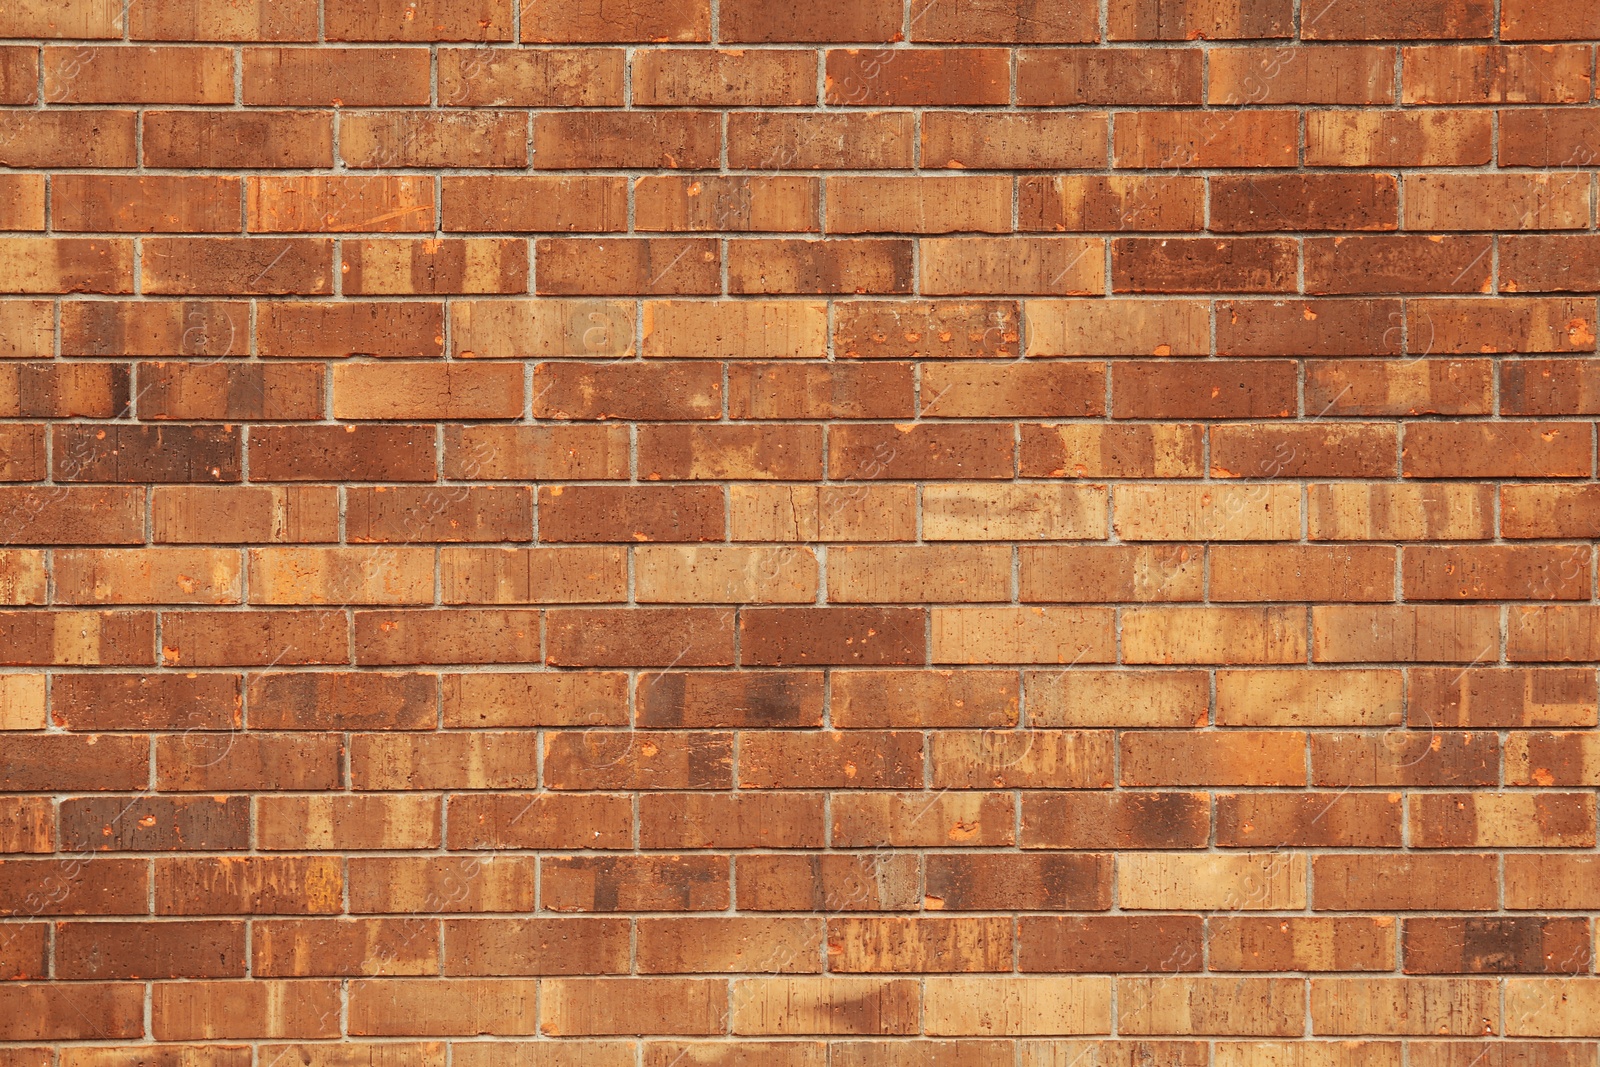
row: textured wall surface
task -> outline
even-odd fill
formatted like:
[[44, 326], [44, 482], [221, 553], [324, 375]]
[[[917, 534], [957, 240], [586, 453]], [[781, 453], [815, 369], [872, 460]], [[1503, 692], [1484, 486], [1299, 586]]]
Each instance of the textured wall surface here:
[[1600, 3], [1575, 0], [0, 0], [0, 809], [0, 1067], [1596, 1067], [1600, 1022], [1596, 579], [1600, 112], [1593, 92]]

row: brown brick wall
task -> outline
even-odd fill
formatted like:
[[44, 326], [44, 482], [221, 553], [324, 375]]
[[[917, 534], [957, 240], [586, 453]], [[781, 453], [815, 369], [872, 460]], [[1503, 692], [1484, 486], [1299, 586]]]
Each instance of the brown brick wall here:
[[1600, 1064], [1597, 479], [1600, 100], [1594, 95], [1600, 4], [1579, 0], [0, 0], [0, 1067], [1595, 1067]]

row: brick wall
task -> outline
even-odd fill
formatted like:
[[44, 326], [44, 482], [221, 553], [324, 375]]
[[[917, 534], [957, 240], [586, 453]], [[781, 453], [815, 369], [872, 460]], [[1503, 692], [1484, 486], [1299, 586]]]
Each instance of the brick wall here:
[[1595, 1067], [1600, 1029], [1596, 570], [1600, 125], [1594, 0], [520, 0], [0, 0], [0, 724], [0, 1067]]

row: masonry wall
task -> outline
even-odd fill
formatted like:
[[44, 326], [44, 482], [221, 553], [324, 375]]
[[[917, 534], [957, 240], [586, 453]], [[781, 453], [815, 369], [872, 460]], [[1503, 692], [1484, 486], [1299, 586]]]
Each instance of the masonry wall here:
[[0, 941], [0, 1067], [1595, 1067], [1600, 1036], [1597, 667], [1596, 301], [1597, 5], [1587, 0], [457, 0], [0, 0]]

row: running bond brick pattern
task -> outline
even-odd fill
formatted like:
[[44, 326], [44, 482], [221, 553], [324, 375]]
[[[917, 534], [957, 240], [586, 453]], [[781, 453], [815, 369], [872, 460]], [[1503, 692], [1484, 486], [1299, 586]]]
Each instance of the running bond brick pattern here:
[[1596, 0], [0, 0], [0, 731], [0, 1067], [1596, 1067], [1600, 1053], [1596, 552], [1600, 125]]

